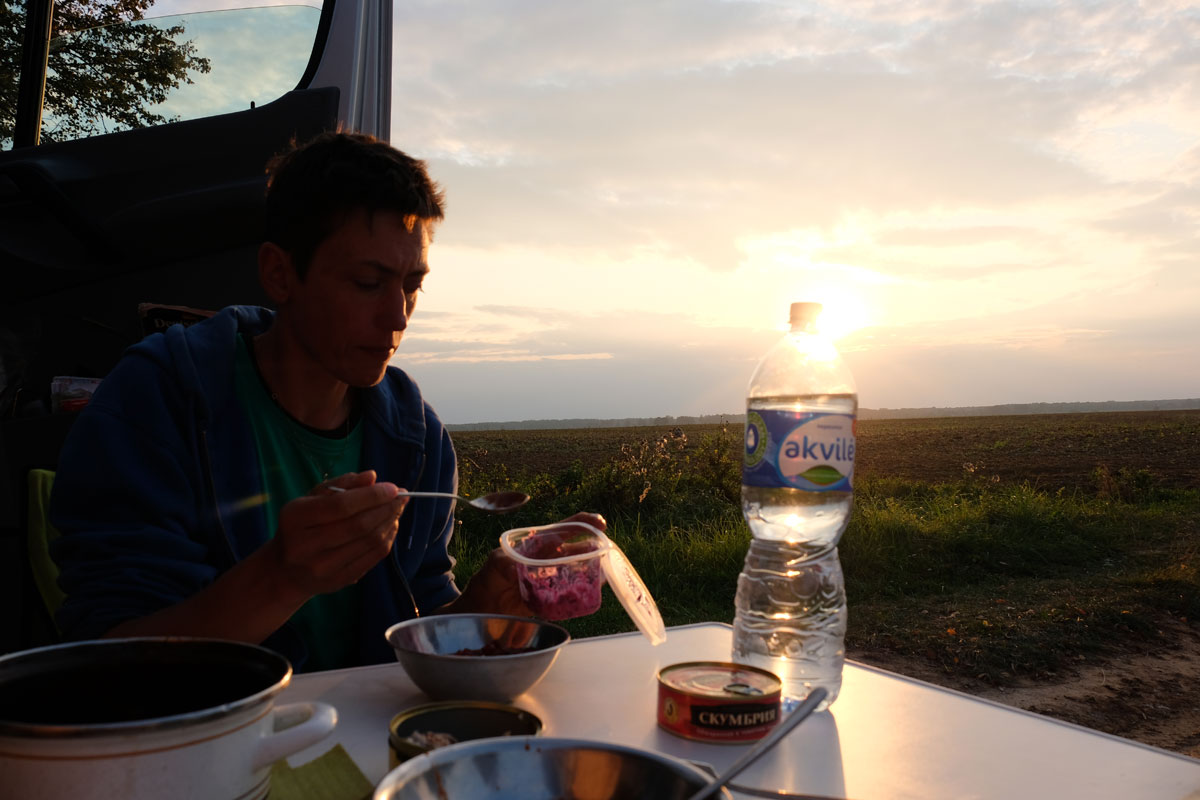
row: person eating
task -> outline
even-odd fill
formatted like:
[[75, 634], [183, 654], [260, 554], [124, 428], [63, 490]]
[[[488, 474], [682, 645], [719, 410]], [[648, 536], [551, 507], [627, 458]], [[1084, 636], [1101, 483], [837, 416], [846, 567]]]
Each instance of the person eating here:
[[[51, 521], [63, 535], [52, 546], [66, 598], [56, 618], [64, 637], [196, 636], [264, 643], [307, 671], [391, 661], [394, 657], [382, 634], [390, 624], [419, 614], [481, 611], [530, 615], [516, 587], [514, 564], [496, 550], [460, 592], [447, 548], [455, 524], [451, 499], [408, 497], [401, 490], [457, 492], [456, 458], [450, 436], [414, 381], [390, 362], [410, 323], [425, 279], [435, 226], [443, 219], [444, 195], [421, 162], [366, 134], [326, 133], [275, 158], [268, 166], [264, 240], [258, 251], [258, 278], [276, 310], [235, 305], [190, 328], [177, 325], [130, 348], [81, 413], [63, 449], [51, 499]], [[599, 515], [579, 514], [572, 518], [605, 528]]]

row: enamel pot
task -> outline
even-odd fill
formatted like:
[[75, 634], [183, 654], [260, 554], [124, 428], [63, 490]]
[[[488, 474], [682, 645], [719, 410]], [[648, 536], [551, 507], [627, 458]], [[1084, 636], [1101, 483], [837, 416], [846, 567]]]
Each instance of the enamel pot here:
[[336, 710], [318, 702], [275, 707], [274, 699], [289, 684], [293, 670], [286, 658], [260, 646], [220, 640], [165, 638], [139, 638], [87, 641], [19, 652], [0, 659], [0, 796], [35, 798], [105, 798], [194, 800], [260, 800], [268, 795], [271, 764], [322, 739], [336, 727]]

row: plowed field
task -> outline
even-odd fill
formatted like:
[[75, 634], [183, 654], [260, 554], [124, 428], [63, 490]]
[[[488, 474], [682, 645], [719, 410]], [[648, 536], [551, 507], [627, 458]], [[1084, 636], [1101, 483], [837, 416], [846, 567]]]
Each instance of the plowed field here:
[[[1137, 412], [859, 421], [856, 472], [863, 476], [892, 476], [932, 482], [954, 481], [967, 474], [997, 476], [1002, 481], [1028, 481], [1042, 488], [1095, 488], [1096, 468], [1105, 467], [1109, 472], [1149, 470], [1163, 486], [1200, 488], [1200, 411]], [[459, 432], [452, 434], [461, 455], [487, 472], [503, 463], [513, 476], [543, 472], [558, 473], [579, 459], [587, 470], [618, 457], [621, 445], [670, 435], [673, 429], [666, 427], [547, 430], [507, 430]], [[693, 445], [707, 435], [721, 431], [720, 424], [679, 427]], [[729, 424], [735, 448], [741, 440], [741, 422]]]

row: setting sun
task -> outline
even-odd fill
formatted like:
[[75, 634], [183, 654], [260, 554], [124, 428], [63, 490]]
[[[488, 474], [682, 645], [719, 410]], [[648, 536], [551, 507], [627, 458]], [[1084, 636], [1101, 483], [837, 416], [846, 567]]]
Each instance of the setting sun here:
[[821, 333], [832, 340], [837, 340], [853, 332], [872, 325], [873, 321], [867, 305], [861, 297], [853, 292], [842, 287], [821, 287], [816, 289], [810, 288], [804, 292], [805, 300], [822, 303], [822, 311], [817, 322], [817, 326]]

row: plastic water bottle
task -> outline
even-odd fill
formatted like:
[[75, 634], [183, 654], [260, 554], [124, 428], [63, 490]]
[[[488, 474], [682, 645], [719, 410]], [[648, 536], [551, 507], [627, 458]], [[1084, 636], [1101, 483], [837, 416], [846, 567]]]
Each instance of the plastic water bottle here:
[[858, 393], [852, 376], [831, 342], [816, 332], [820, 303], [792, 303], [790, 331], [762, 358], [749, 383], [742, 488], [742, 510], [753, 536], [736, 592], [732, 660], [766, 669], [783, 679], [784, 710], [790, 710], [819, 685], [826, 688], [830, 705], [840, 692], [847, 618], [844, 581], [836, 546], [850, 518]]

